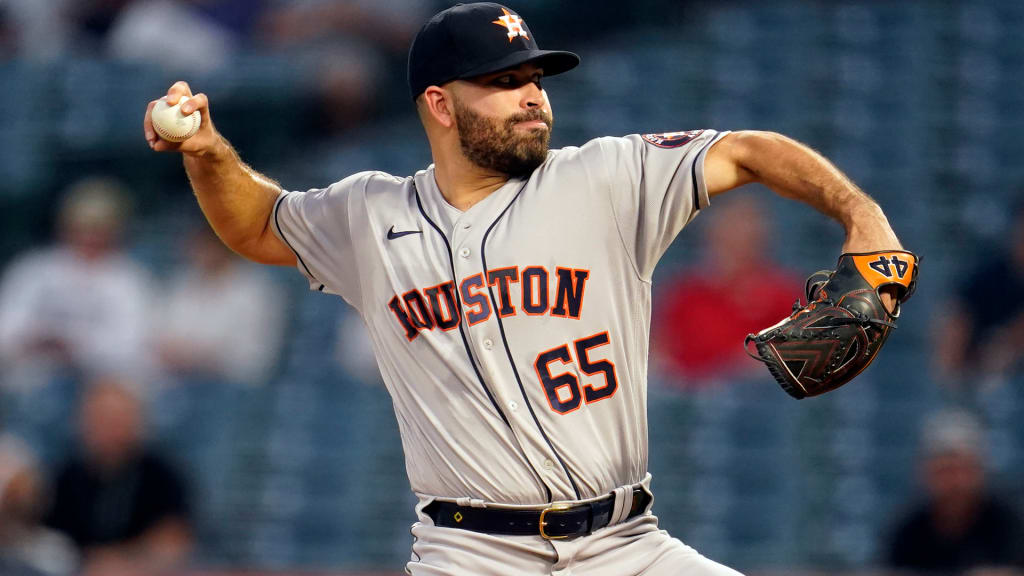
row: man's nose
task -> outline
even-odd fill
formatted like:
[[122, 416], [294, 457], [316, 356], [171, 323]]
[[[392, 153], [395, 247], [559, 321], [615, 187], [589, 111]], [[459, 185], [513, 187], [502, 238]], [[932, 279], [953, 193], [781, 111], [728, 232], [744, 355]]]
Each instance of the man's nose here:
[[533, 82], [528, 82], [524, 87], [524, 93], [522, 103], [523, 107], [528, 109], [544, 107], [544, 95], [542, 90]]

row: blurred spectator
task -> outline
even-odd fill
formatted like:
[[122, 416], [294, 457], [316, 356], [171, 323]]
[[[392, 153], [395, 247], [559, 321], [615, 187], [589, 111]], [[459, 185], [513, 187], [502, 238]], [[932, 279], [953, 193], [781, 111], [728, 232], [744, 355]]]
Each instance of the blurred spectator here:
[[121, 13], [127, 7], [136, 0], [77, 0], [66, 7], [67, 16], [70, 24], [74, 29], [74, 35], [76, 52], [94, 55], [103, 53], [108, 34]]
[[187, 0], [192, 6], [223, 27], [240, 38], [247, 38], [253, 34], [255, 29], [265, 12], [267, 5], [271, 0]]
[[75, 574], [78, 560], [73, 543], [63, 535], [43, 526], [42, 518], [49, 500], [46, 488], [34, 457], [26, 445], [13, 436], [4, 435], [0, 437], [0, 573], [6, 576], [27, 575], [54, 576]]
[[0, 285], [0, 355], [6, 366], [6, 384], [16, 386], [46, 382], [56, 374], [69, 374], [86, 378], [101, 374], [142, 376], [149, 366], [147, 335], [150, 289], [146, 273], [121, 251], [121, 239], [127, 213], [124, 192], [113, 180], [90, 178], [75, 184], [63, 199], [58, 216], [58, 242], [55, 246], [26, 254], [11, 265]]
[[245, 263], [222, 244], [209, 227], [204, 225], [194, 230], [187, 244], [187, 266], [170, 280], [170, 289], [163, 299], [162, 316], [157, 336], [160, 359], [166, 371], [180, 378], [195, 378], [244, 384], [258, 384], [264, 382], [271, 374], [279, 355], [284, 329], [284, 294], [266, 273]]
[[1024, 200], [1018, 203], [1010, 229], [1008, 241], [1004, 249], [988, 252], [981, 265], [968, 276], [954, 296], [954, 300], [937, 331], [939, 340], [936, 358], [941, 378], [964, 381], [986, 380], [1020, 372], [1024, 367], [1024, 268]]
[[753, 196], [717, 199], [707, 215], [710, 220], [704, 230], [704, 256], [699, 264], [664, 282], [659, 289], [659, 313], [654, 320], [652, 349], [656, 366], [673, 386], [699, 385], [716, 378], [726, 378], [759, 369], [759, 364], [748, 358], [743, 348], [743, 340], [746, 335], [777, 323], [791, 313], [792, 303], [801, 293], [801, 286], [796, 277], [772, 261], [770, 254], [771, 223], [767, 212]]
[[979, 568], [1024, 568], [1024, 525], [1016, 512], [987, 487], [983, 462], [982, 431], [976, 419], [965, 411], [951, 410], [934, 414], [926, 420], [922, 436], [923, 460], [921, 470], [926, 499], [914, 507], [898, 524], [893, 536], [886, 547], [888, 564], [894, 568], [930, 573], [957, 574]]
[[391, 96], [380, 94], [381, 85], [387, 81], [389, 71], [400, 70], [401, 74], [392, 74], [391, 79], [404, 86], [405, 59], [410, 41], [421, 24], [432, 11], [432, 3], [419, 0], [274, 0], [262, 24], [263, 38], [270, 49], [286, 52], [304, 76], [318, 100], [318, 136], [349, 129], [366, 120], [373, 111], [377, 100]]
[[0, 0], [0, 56], [14, 54], [24, 60], [36, 62], [48, 62], [66, 54], [72, 39], [68, 16], [69, 0]]
[[70, 536], [82, 551], [84, 571], [97, 574], [109, 574], [127, 570], [136, 573], [148, 573], [184, 562], [190, 553], [192, 539], [186, 489], [176, 470], [146, 444], [143, 435], [143, 411], [139, 399], [120, 382], [106, 380], [92, 383], [83, 400], [80, 415], [81, 453], [64, 464], [56, 477], [54, 503], [47, 523]]
[[[200, 9], [199, 5], [215, 3], [208, 0], [137, 0], [127, 4], [110, 23], [106, 41], [108, 54], [115, 59], [156, 64], [164, 69], [179, 73], [208, 74], [223, 69], [230, 61], [240, 47], [241, 39], [233, 30]], [[240, 11], [257, 9], [238, 6]]]

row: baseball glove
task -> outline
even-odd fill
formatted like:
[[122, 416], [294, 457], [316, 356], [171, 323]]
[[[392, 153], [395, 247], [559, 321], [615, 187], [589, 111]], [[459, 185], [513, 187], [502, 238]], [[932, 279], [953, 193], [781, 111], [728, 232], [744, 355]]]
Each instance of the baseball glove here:
[[[842, 386], [870, 365], [895, 325], [902, 305], [915, 291], [919, 258], [912, 253], [904, 251], [841, 254], [835, 271], [821, 271], [811, 275], [806, 284], [807, 304], [802, 306], [798, 298], [790, 316], [773, 326], [746, 337], [745, 344], [748, 354], [766, 364], [770, 372], [786, 392], [797, 399], [819, 395]], [[879, 298], [879, 289], [887, 286], [896, 286], [896, 302], [894, 311], [890, 313]], [[752, 342], [756, 350], [756, 355], [749, 349]]]

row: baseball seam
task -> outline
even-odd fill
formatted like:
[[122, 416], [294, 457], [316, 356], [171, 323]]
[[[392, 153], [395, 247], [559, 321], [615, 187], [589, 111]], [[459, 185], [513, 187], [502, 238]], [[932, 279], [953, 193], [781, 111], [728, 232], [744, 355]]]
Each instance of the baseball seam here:
[[154, 128], [160, 137], [166, 140], [173, 141], [182, 141], [193, 135], [193, 130], [196, 130], [196, 121], [195, 117], [190, 115], [191, 124], [188, 129], [184, 130], [179, 133], [171, 133], [164, 130], [161, 126], [154, 124]]
[[[180, 142], [186, 140], [195, 134], [198, 130], [198, 124], [201, 120], [198, 116], [197, 111], [185, 117], [190, 123], [186, 129], [171, 132], [167, 130], [157, 122], [153, 121], [153, 128], [162, 139], [173, 142]], [[172, 107], [168, 106], [162, 113], [165, 113]], [[171, 124], [176, 125], [176, 122]], [[177, 112], [180, 114], [180, 110]]]

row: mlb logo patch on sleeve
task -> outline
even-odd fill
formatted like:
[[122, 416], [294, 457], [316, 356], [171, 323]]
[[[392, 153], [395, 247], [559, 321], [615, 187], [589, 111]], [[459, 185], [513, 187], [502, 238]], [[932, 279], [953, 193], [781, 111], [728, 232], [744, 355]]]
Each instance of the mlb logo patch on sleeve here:
[[649, 143], [661, 148], [675, 148], [683, 145], [689, 142], [705, 130], [692, 130], [685, 131], [645, 134], [641, 137]]

